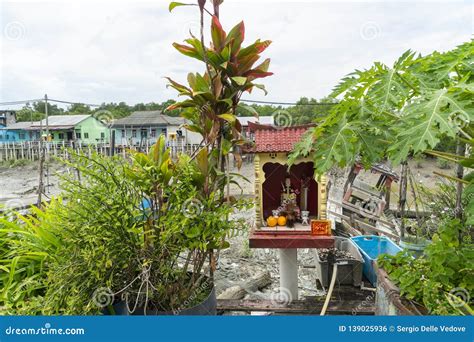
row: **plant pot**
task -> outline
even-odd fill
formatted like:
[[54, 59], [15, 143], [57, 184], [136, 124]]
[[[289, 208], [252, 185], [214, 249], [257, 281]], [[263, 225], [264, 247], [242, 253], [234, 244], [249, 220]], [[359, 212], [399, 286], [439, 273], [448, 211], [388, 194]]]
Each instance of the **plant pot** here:
[[127, 307], [126, 302], [122, 300], [119, 300], [115, 302], [110, 306], [104, 307], [100, 312], [104, 315], [124, 315], [125, 312], [127, 312]]
[[427, 315], [427, 310], [423, 307], [415, 304], [409, 301], [400, 295], [400, 290], [390, 279], [387, 273], [383, 269], [377, 268], [377, 275], [376, 297], [375, 304], [375, 315], [391, 316], [406, 315]]
[[131, 303], [129, 308], [124, 300], [123, 304], [118, 307], [118, 310], [115, 311], [117, 315], [135, 316], [135, 315], [139, 316], [144, 315], [150, 316], [157, 315], [178, 315], [182, 316], [191, 315], [217, 315], [217, 301], [215, 289], [214, 285], [212, 285], [212, 288], [208, 296], [201, 302], [191, 308], [177, 309], [173, 311], [160, 311], [156, 309], [148, 310], [147, 309], [145, 313], [145, 307], [138, 307], [132, 312], [129, 310], [133, 309], [133, 305]]
[[400, 247], [407, 250], [413, 254], [416, 258], [420, 257], [423, 253], [425, 248], [430, 244], [430, 241], [422, 238], [417, 238], [419, 239], [409, 239], [401, 240], [399, 243]]
[[[338, 267], [336, 279], [336, 283], [340, 285], [352, 285], [358, 287], [361, 285], [364, 260], [357, 247], [350, 239], [336, 236], [335, 239], [335, 248], [339, 250], [345, 251], [351, 254], [354, 258], [346, 258], [337, 260]], [[316, 260], [316, 273], [318, 278], [323, 286], [327, 287], [332, 276], [332, 266], [329, 267], [327, 260], [322, 261], [320, 257], [320, 251], [315, 248]]]
[[181, 310], [176, 310], [173, 312], [158, 312], [158, 315], [178, 315], [182, 316], [191, 315], [217, 315], [217, 300], [214, 284], [211, 291], [204, 301], [190, 308], [186, 308]]

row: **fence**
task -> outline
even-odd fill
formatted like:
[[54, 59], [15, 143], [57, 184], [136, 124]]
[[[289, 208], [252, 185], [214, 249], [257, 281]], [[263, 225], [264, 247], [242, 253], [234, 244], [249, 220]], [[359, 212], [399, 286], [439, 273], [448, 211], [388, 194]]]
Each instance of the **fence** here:
[[[77, 152], [81, 151], [90, 154], [94, 151], [101, 154], [110, 155], [112, 150], [109, 143], [86, 144], [79, 142], [64, 142], [44, 142], [43, 145], [47, 156], [53, 156], [63, 158], [67, 158], [70, 150]], [[28, 160], [39, 160], [41, 153], [40, 141], [26, 141], [28, 142], [6, 143], [0, 143], [0, 162], [4, 161], [25, 159]], [[174, 141], [170, 141], [166, 144], [170, 147], [172, 157], [176, 157], [178, 153], [192, 154], [199, 148], [199, 144], [185, 144]], [[120, 154], [125, 155], [127, 149], [133, 149], [148, 153], [152, 145], [146, 141], [145, 144], [133, 146], [114, 146], [114, 154]]]

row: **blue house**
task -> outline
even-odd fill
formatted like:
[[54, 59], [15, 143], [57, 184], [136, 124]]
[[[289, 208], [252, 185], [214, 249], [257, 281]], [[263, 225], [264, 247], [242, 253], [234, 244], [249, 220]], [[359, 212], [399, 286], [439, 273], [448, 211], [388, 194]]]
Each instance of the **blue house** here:
[[30, 141], [34, 141], [39, 140], [40, 136], [40, 131], [31, 127], [39, 122], [18, 122], [5, 126], [0, 126], [0, 142], [7, 143], [16, 143]]
[[197, 133], [189, 131], [181, 126], [186, 122], [182, 117], [172, 117], [165, 115], [160, 111], [137, 111], [126, 117], [116, 120], [111, 124], [116, 133], [116, 144], [124, 146], [133, 145], [137, 145], [146, 143], [151, 144], [155, 143], [159, 136], [163, 135], [170, 139], [175, 139], [183, 144], [199, 144], [202, 140], [201, 136]]

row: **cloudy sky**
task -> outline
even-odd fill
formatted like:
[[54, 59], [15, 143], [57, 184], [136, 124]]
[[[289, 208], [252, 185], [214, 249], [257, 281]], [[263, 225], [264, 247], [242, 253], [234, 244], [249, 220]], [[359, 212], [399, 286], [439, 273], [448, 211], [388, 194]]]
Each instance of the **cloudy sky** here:
[[[21, 1], [7, 2], [1, 1], [1, 17], [0, 102], [37, 98], [46, 93], [52, 98], [91, 103], [126, 101], [131, 104], [142, 102], [161, 101], [175, 97], [174, 92], [166, 88], [165, 75], [184, 82], [188, 71], [202, 71], [202, 65], [180, 54], [171, 46], [172, 42], [185, 39], [189, 31], [198, 32], [198, 13], [196, 8], [178, 8], [171, 14], [167, 11], [168, 0], [138, 1], [74, 0], [46, 2], [38, 1], [29, 2]], [[473, 31], [473, 1], [353, 1], [313, 1], [225, 0], [221, 10], [221, 20], [226, 30], [243, 19], [246, 26], [246, 40], [250, 43], [257, 38], [270, 39], [274, 42], [264, 55], [272, 59], [271, 69], [276, 75], [263, 80], [269, 92], [267, 96], [257, 92], [247, 95], [248, 99], [291, 102], [302, 96], [319, 98], [327, 95], [339, 79], [356, 68], [367, 68], [374, 60], [390, 64], [408, 48], [426, 54], [435, 50], [446, 51], [471, 38]]]

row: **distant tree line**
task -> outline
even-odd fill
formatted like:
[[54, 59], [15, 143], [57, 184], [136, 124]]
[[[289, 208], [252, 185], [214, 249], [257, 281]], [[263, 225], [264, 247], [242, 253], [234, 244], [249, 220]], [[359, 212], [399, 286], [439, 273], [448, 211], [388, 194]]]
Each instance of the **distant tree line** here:
[[[65, 109], [53, 103], [48, 102], [48, 115], [62, 115], [93, 114], [99, 111], [106, 110], [110, 112], [114, 118], [122, 118], [127, 116], [136, 111], [140, 111], [163, 110], [176, 101], [173, 100], [168, 100], [161, 103], [152, 102], [147, 104], [139, 103], [132, 106], [128, 105], [124, 102], [114, 103], [104, 103], [99, 107], [93, 107], [83, 104], [72, 104]], [[17, 121], [37, 121], [45, 117], [45, 101], [37, 101], [39, 102], [26, 103], [24, 107], [17, 111]], [[180, 111], [169, 111], [165, 114], [172, 116], [178, 116]]]
[[[329, 111], [330, 105], [321, 105], [321, 103], [330, 103], [335, 101], [333, 99], [325, 98], [318, 100], [311, 98], [301, 97], [296, 103], [296, 105], [288, 106], [262, 104], [248, 104], [238, 109], [238, 116], [254, 116], [256, 112], [260, 116], [269, 116], [276, 115], [280, 112], [284, 112], [291, 116], [293, 124], [304, 124], [312, 122], [327, 115]], [[161, 103], [140, 103], [133, 105], [129, 105], [124, 102], [114, 103], [105, 103], [98, 107], [93, 107], [83, 104], [74, 104], [69, 106], [65, 109], [53, 103], [48, 102], [48, 111], [49, 115], [64, 115], [93, 114], [102, 110], [106, 110], [110, 112], [114, 118], [122, 118], [127, 116], [136, 111], [148, 111], [157, 110], [162, 111], [175, 102], [174, 100], [168, 100]], [[45, 101], [37, 101], [39, 102], [28, 103], [21, 109], [17, 113], [17, 121], [37, 121], [45, 117]], [[166, 115], [173, 116], [179, 116], [179, 110], [166, 111]]]
[[[312, 98], [301, 97], [295, 105], [287, 106], [264, 104], [246, 104], [238, 108], [237, 112], [238, 116], [254, 116], [256, 112], [260, 116], [274, 116], [283, 113], [290, 116], [292, 125], [297, 125], [311, 123], [316, 123], [324, 118], [329, 112], [332, 106], [326, 104], [335, 102], [334, 98], [323, 98], [319, 100]], [[112, 115], [116, 119], [125, 117], [136, 111], [150, 111], [154, 110], [163, 111], [176, 101], [170, 99], [161, 103], [149, 102], [151, 103], [139, 103], [132, 106], [128, 105], [124, 102], [103, 104], [99, 107], [92, 107], [82, 104], [74, 104], [64, 109], [53, 103], [48, 102], [48, 111], [49, 115], [62, 115], [93, 114], [101, 110], [108, 110]], [[37, 121], [45, 117], [45, 102], [41, 101], [38, 102], [28, 103], [21, 109], [17, 111], [17, 121]], [[439, 144], [437, 148], [442, 151], [453, 151], [455, 147], [454, 139], [444, 139]], [[179, 110], [171, 110], [164, 114], [171, 116], [179, 116]]]

